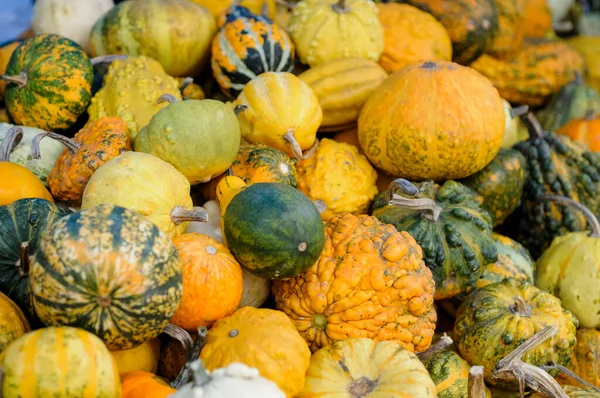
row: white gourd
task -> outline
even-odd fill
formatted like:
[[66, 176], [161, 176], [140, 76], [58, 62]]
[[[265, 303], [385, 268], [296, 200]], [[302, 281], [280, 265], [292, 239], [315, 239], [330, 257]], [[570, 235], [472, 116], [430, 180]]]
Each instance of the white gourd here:
[[193, 232], [203, 234], [210, 236], [219, 242], [223, 244], [223, 237], [220, 222], [221, 215], [220, 212], [220, 208], [217, 202], [213, 200], [205, 203], [202, 207], [196, 206], [193, 210], [205, 211], [207, 215], [207, 222], [190, 222], [186, 231], [188, 233]]
[[271, 281], [253, 275], [242, 268], [243, 274], [243, 290], [242, 297], [238, 306], [238, 308], [249, 306], [259, 308], [268, 298], [271, 289]]
[[548, 0], [548, 4], [550, 8], [551, 13], [553, 22], [559, 22], [563, 20], [567, 15], [569, 11], [575, 2], [575, 0]]
[[31, 27], [35, 34], [50, 33], [62, 35], [78, 43], [87, 51], [88, 49], [90, 35], [95, 22], [114, 6], [114, 0], [37, 0], [34, 6]]
[[241, 363], [232, 363], [223, 368], [216, 369], [210, 373], [205, 369], [202, 360], [196, 360], [190, 365], [193, 372], [193, 381], [185, 385], [176, 392], [168, 396], [171, 398], [285, 398], [286, 396], [277, 386], [275, 383], [265, 378], [261, 377], [258, 370]]

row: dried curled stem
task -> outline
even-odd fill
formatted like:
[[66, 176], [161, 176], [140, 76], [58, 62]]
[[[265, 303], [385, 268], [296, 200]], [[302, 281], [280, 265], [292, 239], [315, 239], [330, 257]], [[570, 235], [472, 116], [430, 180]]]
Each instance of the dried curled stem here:
[[23, 137], [23, 129], [17, 126], [13, 126], [7, 133], [3, 140], [0, 144], [0, 161], [9, 161], [10, 154], [14, 149], [21, 141]]
[[176, 226], [184, 222], [208, 222], [208, 217], [206, 212], [199, 210], [188, 210], [181, 206], [175, 206], [171, 212], [170, 215], [172, 221]]
[[587, 222], [590, 226], [592, 230], [591, 237], [600, 237], [600, 223], [598, 219], [593, 212], [584, 205], [572, 199], [563, 196], [553, 195], [541, 195], [537, 197], [537, 201], [549, 201], [571, 208], [575, 209], [583, 214]]
[[303, 155], [302, 149], [300, 145], [296, 139], [294, 135], [294, 131], [291, 129], [284, 134], [283, 138], [290, 144], [292, 148], [292, 152], [294, 156], [297, 160], [305, 160], [309, 158], [314, 153], [318, 146], [318, 141], [316, 138], [312, 147]]
[[174, 96], [174, 95], [166, 93], [167, 94], [163, 94], [158, 98], [157, 103], [158, 104], [165, 102], [168, 102], [169, 104], [180, 101]]
[[424, 362], [430, 359], [438, 353], [452, 344], [454, 342], [445, 332], [438, 341], [430, 346], [427, 350], [416, 354], [419, 359]]
[[[391, 182], [386, 191], [386, 200], [389, 205], [392, 205], [415, 210], [420, 210], [422, 215], [429, 220], [436, 222], [438, 219], [443, 209], [433, 200], [429, 198], [412, 198], [406, 196], [415, 196], [419, 191], [412, 183], [404, 179], [400, 178]], [[399, 195], [394, 192], [401, 191], [404, 195]]]
[[28, 73], [24, 71], [22, 71], [19, 75], [13, 76], [4, 75], [0, 75], [0, 80], [4, 80], [8, 82], [8, 83], [12, 83], [16, 84], [20, 88], [24, 88], [28, 83]]
[[38, 159], [41, 157], [40, 146], [40, 141], [46, 137], [51, 138], [59, 142], [65, 146], [71, 153], [75, 153], [81, 146], [82, 144], [76, 142], [69, 138], [62, 135], [51, 132], [45, 132], [36, 135], [32, 140], [31, 149], [31, 154], [34, 159]]
[[526, 114], [520, 116], [522, 121], [526, 125], [529, 135], [529, 139], [532, 140], [543, 138], [544, 134], [543, 128], [535, 116], [530, 111]]
[[[207, 337], [208, 331], [206, 327], [202, 326], [198, 328], [198, 338], [187, 351], [188, 351], [188, 357], [186, 363], [174, 381], [170, 383], [170, 386], [177, 389], [189, 382], [192, 377], [194, 370], [191, 365], [197, 360], [204, 345]], [[188, 337], [191, 339], [188, 333]]]

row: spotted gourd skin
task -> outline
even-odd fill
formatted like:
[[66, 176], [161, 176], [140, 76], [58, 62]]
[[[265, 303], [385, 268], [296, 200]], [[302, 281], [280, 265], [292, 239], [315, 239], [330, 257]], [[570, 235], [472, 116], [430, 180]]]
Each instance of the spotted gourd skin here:
[[262, 73], [270, 71], [277, 72], [291, 72], [294, 66], [295, 48], [287, 33], [270, 19], [261, 15], [254, 14], [245, 7], [237, 5], [227, 12], [225, 22], [213, 40], [211, 64], [213, 75], [219, 84], [223, 92], [231, 98], [235, 98], [242, 90], [245, 84]]
[[111, 205], [99, 205], [93, 208], [69, 215], [56, 222], [43, 237], [38, 250], [32, 260], [30, 279], [35, 309], [41, 320], [48, 325], [65, 325], [78, 327], [89, 331], [100, 337], [111, 350], [130, 349], [161, 333], [176, 309], [182, 296], [182, 271], [176, 249], [169, 236], [162, 232], [149, 220], [131, 210]]
[[17, 76], [23, 72], [27, 73], [27, 83], [22, 89], [15, 83], [7, 83], [5, 91], [5, 101], [10, 115], [16, 124], [39, 128], [49, 131], [68, 128], [77, 121], [78, 116], [85, 112], [91, 100], [91, 89], [93, 78], [93, 68], [89, 59], [81, 47], [76, 43], [59, 35], [47, 34], [41, 34], [25, 41], [16, 48], [8, 64], [6, 74], [10, 76]]
[[453, 48], [453, 61], [463, 65], [467, 65], [476, 59], [492, 46], [494, 36], [498, 30], [498, 18], [493, 0], [409, 0], [405, 2], [431, 14], [446, 28], [451, 39]]
[[479, 289], [490, 284], [502, 281], [503, 279], [520, 280], [524, 280], [533, 284], [535, 281], [535, 274], [536, 266], [528, 251], [519, 243], [505, 236], [494, 233], [492, 235], [498, 254], [498, 261], [488, 264], [484, 269], [481, 276], [477, 282], [476, 288]]
[[256, 145], [241, 145], [235, 160], [230, 167], [233, 174], [243, 179], [247, 184], [261, 182], [277, 182], [296, 187], [298, 177], [296, 167], [296, 161], [291, 159], [286, 153], [281, 150], [263, 145], [260, 144]]
[[122, 396], [118, 370], [109, 351], [100, 339], [92, 334], [81, 329], [70, 327], [48, 327], [25, 334], [15, 341], [1, 354], [0, 365], [4, 371], [4, 379], [1, 386], [3, 397], [12, 398], [54, 397], [69, 398], [112, 398]]
[[534, 258], [538, 258], [556, 236], [563, 235], [569, 232], [585, 230], [586, 222], [582, 214], [576, 210], [547, 201], [541, 203], [536, 200], [539, 195], [556, 195], [568, 197], [585, 205], [595, 214], [600, 214], [600, 162], [594, 153], [588, 151], [565, 136], [545, 132], [542, 138], [531, 139], [517, 144], [514, 148], [521, 152], [527, 160], [526, 169], [528, 176], [525, 183], [521, 205], [506, 221], [506, 234], [523, 244]]
[[[576, 341], [575, 335], [578, 321], [570, 312], [562, 308], [560, 300], [552, 295], [542, 291], [526, 281], [517, 281], [505, 280], [474, 291], [468, 296], [459, 309], [454, 327], [454, 340], [462, 358], [472, 365], [484, 366], [485, 381], [491, 385], [507, 389], [518, 389], [518, 382], [492, 378], [492, 373], [499, 361], [505, 357], [526, 340], [547, 326], [556, 325], [558, 329], [556, 334], [537, 347], [527, 351], [523, 357], [523, 361], [535, 366], [542, 366], [554, 362], [565, 366], [571, 361], [571, 353]], [[523, 311], [518, 308], [516, 297], [521, 297], [527, 310]]]
[[13, 341], [31, 330], [28, 322], [20, 308], [9, 298], [7, 296], [0, 292], [0, 353]]
[[421, 211], [394, 205], [387, 205], [380, 194], [379, 199], [374, 202], [372, 215], [376, 217], [382, 222], [394, 225], [398, 231], [405, 231], [411, 234], [423, 249], [423, 257], [426, 264], [432, 271], [436, 284], [435, 300], [451, 297], [474, 288], [477, 281], [486, 265], [497, 261], [498, 255], [492, 236], [491, 220], [487, 212], [481, 209], [468, 188], [456, 181], [448, 181], [441, 186], [428, 182], [415, 185], [419, 191], [416, 197], [433, 199], [442, 210], [436, 222], [426, 217]]
[[[563, 386], [563, 390], [567, 395], [568, 397], [573, 398], [600, 398], [600, 392], [591, 388], [584, 388], [572, 386], [568, 385], [569, 386]], [[544, 395], [539, 393], [535, 393], [530, 396], [532, 398], [544, 398]]]
[[277, 308], [286, 313], [314, 352], [339, 340], [362, 337], [378, 340], [395, 340], [410, 352], [421, 352], [428, 348], [432, 339], [437, 318], [433, 304], [434, 282], [430, 271], [423, 262], [421, 248], [407, 232], [399, 232], [391, 225], [383, 224], [373, 217], [365, 215], [355, 216], [348, 213], [331, 218], [325, 225], [325, 246], [319, 260], [305, 272], [291, 279], [274, 282], [272, 288]]
[[[592, 328], [580, 328], [577, 332], [577, 342], [572, 354], [572, 360], [568, 367], [572, 371], [585, 381], [595, 386], [600, 388], [600, 330]], [[575, 380], [561, 373], [559, 379], [559, 383], [582, 387], [586, 387]]]
[[23, 242], [28, 242], [28, 254], [32, 255], [38, 249], [40, 238], [51, 225], [61, 218], [71, 213], [71, 211], [57, 206], [45, 199], [21, 199], [9, 205], [0, 207], [0, 290], [16, 303], [33, 325], [39, 324], [39, 320], [35, 313], [31, 299], [29, 278], [27, 274], [22, 276], [16, 264], [20, 262], [20, 249]]

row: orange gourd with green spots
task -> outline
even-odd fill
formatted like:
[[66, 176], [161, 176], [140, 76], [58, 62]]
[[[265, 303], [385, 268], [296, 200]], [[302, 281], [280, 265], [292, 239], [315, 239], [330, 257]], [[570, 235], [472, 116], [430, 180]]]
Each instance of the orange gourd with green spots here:
[[87, 108], [91, 99], [91, 89], [93, 78], [93, 68], [87, 55], [77, 43], [58, 35], [42, 34], [22, 42], [14, 51], [8, 64], [5, 78], [8, 82], [5, 89], [5, 100], [8, 111], [15, 124], [39, 128], [50, 131], [69, 128]]
[[212, 58], [211, 63], [213, 74], [223, 92], [231, 97], [236, 97], [248, 81], [265, 72], [291, 72], [294, 64], [295, 47], [286, 32], [275, 24], [272, 20], [264, 16], [255, 14], [245, 7], [239, 5], [230, 9], [225, 16], [225, 22], [213, 40], [212, 45]]

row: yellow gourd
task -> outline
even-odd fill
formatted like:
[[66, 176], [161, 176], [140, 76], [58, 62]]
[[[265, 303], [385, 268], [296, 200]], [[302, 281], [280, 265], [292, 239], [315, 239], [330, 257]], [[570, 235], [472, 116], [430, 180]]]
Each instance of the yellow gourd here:
[[[234, 3], [247, 8], [255, 14], [262, 14], [267, 16], [272, 19], [274, 19], [276, 15], [276, 8], [277, 4], [275, 0], [242, 0]], [[234, 1], [232, 0], [190, 0], [204, 7], [212, 13], [216, 17], [222, 16], [222, 15], [227, 9], [233, 5]]]
[[567, 40], [567, 44], [577, 51], [584, 59], [586, 64], [586, 80], [588, 84], [596, 88], [596, 90], [600, 91], [600, 35], [596, 36], [576, 36]]
[[116, 116], [127, 122], [131, 139], [135, 138], [139, 130], [148, 124], [153, 115], [168, 105], [168, 102], [158, 102], [159, 97], [164, 94], [171, 94], [178, 100], [182, 99], [177, 80], [166, 73], [160, 63], [151, 58], [143, 56], [129, 57], [122, 60], [118, 59], [112, 62], [104, 79], [103, 86], [94, 96], [88, 109], [89, 119], [88, 126], [94, 121], [106, 116]]
[[101, 204], [111, 204], [131, 209], [147, 217], [163, 231], [173, 238], [180, 235], [186, 230], [189, 221], [206, 221], [206, 214], [198, 211], [193, 211], [193, 207], [188, 179], [170, 164], [152, 155], [139, 152], [125, 152], [100, 166], [90, 178], [83, 194], [81, 209], [85, 210]]
[[157, 337], [149, 340], [138, 346], [128, 350], [112, 351], [110, 352], [116, 364], [120, 374], [124, 374], [131, 371], [143, 371], [152, 373], [156, 373], [160, 356], [160, 341]]
[[328, 208], [320, 215], [325, 222], [332, 216], [346, 212], [357, 214], [365, 214], [371, 201], [378, 192], [376, 184], [377, 174], [364, 155], [360, 154], [356, 146], [327, 139], [322, 139], [315, 153], [306, 160], [299, 161], [296, 166], [299, 177], [298, 182], [298, 188], [313, 200], [322, 200]]

